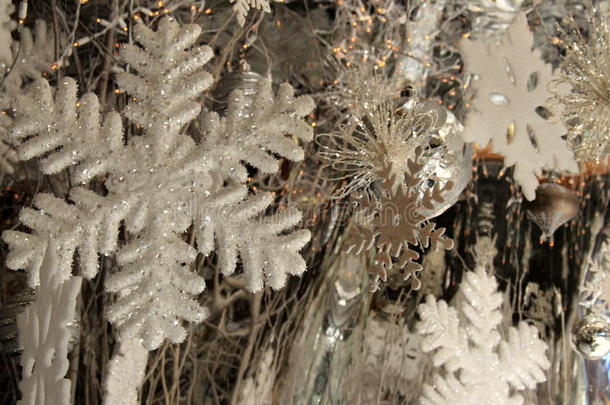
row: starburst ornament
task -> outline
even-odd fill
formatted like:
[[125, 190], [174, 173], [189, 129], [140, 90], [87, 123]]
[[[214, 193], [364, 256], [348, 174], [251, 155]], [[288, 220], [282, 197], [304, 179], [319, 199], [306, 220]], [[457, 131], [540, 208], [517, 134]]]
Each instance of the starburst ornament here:
[[508, 30], [505, 42], [498, 45], [479, 41], [463, 40], [460, 46], [466, 73], [476, 74], [477, 80], [474, 81], [475, 95], [472, 102], [472, 110], [466, 117], [463, 138], [469, 142], [476, 142], [481, 148], [491, 144], [492, 151], [504, 155], [506, 167], [514, 166], [514, 177], [528, 200], [533, 200], [538, 183], [537, 176], [542, 175], [543, 169], [577, 171], [578, 167], [567, 144], [562, 138], [565, 131], [561, 125], [542, 118], [537, 111], [539, 107], [544, 106], [549, 95], [546, 87], [552, 76], [550, 65], [545, 65], [539, 56], [539, 51], [532, 51], [533, 37], [528, 27], [525, 15], [521, 13]]
[[610, 18], [607, 12], [603, 13], [596, 4], [592, 9], [589, 26], [590, 31], [587, 39], [578, 30], [572, 18], [568, 31], [563, 32], [563, 42], [566, 54], [561, 65], [561, 75], [555, 81], [553, 102], [560, 114], [561, 120], [569, 130], [568, 138], [578, 160], [585, 161], [590, 160], [597, 161], [610, 154], [610, 52]]

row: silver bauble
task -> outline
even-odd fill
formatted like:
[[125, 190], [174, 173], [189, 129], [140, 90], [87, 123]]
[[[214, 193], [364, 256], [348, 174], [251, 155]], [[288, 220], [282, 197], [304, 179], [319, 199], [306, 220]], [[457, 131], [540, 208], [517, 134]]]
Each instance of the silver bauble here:
[[588, 315], [577, 322], [572, 329], [572, 344], [575, 350], [585, 358], [593, 360], [605, 357], [610, 351], [610, 324], [602, 318], [594, 315]]
[[472, 149], [470, 145], [454, 145], [463, 128], [452, 112], [443, 106], [434, 102], [406, 97], [396, 100], [398, 106], [397, 111], [398, 115], [409, 109], [413, 109], [418, 117], [416, 133], [426, 134], [429, 138], [425, 144], [422, 159], [424, 163], [420, 176], [427, 180], [420, 185], [420, 194], [422, 198], [428, 189], [437, 185], [446, 186], [448, 182], [452, 182], [454, 187], [443, 193], [444, 200], [440, 202], [433, 201], [434, 209], [421, 209], [421, 213], [427, 219], [431, 219], [440, 215], [457, 202], [461, 194], [471, 179], [472, 175]]
[[230, 94], [235, 90], [241, 90], [246, 97], [253, 96], [256, 90], [256, 85], [262, 76], [251, 70], [249, 65], [245, 63], [242, 63], [238, 70], [225, 74], [215, 88], [213, 92], [212, 98], [214, 102], [214, 109], [218, 112], [222, 113], [227, 109], [229, 102]]

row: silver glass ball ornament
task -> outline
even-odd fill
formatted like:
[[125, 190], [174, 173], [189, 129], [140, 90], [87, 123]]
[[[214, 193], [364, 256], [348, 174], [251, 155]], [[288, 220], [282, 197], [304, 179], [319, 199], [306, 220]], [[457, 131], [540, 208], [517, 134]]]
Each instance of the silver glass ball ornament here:
[[603, 358], [610, 352], [610, 325], [604, 318], [594, 315], [588, 315], [575, 323], [571, 331], [572, 339], [572, 344], [575, 350], [585, 358], [592, 360]]
[[[427, 141], [419, 144], [425, 148], [422, 157], [424, 165], [419, 176], [427, 180], [419, 185], [419, 191], [421, 198], [432, 187], [437, 185], [446, 186], [450, 181], [454, 186], [443, 193], [443, 202], [432, 201], [433, 209], [422, 208], [420, 212], [426, 219], [431, 219], [440, 215], [456, 203], [472, 177], [472, 149], [470, 145], [458, 146], [454, 145], [456, 138], [464, 129], [453, 113], [445, 107], [431, 101], [419, 100], [413, 97], [403, 97], [394, 101], [397, 106], [396, 113], [400, 115], [412, 110], [417, 118], [415, 125], [415, 133], [427, 135]], [[414, 141], [419, 142], [417, 135]]]

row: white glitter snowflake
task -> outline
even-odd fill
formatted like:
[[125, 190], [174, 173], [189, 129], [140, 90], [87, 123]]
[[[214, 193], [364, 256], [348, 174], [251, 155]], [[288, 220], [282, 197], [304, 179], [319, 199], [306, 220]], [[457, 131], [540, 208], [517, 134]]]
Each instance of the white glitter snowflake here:
[[[201, 31], [198, 25], [179, 26], [172, 18], [161, 19], [156, 33], [140, 23], [134, 30], [134, 38], [141, 46], [130, 44], [121, 48], [121, 56], [134, 73], [120, 73], [117, 79], [119, 86], [133, 97], [124, 114], [142, 133], [124, 140], [123, 125], [120, 114], [111, 112], [102, 117], [96, 95], [87, 94], [78, 99], [75, 81], [66, 77], [55, 92], [45, 80], [37, 81], [28, 93], [19, 97], [16, 108], [17, 116], [11, 131], [22, 159], [41, 157], [42, 171], [50, 175], [73, 167], [73, 180], [80, 184], [69, 192], [70, 203], [48, 194], [37, 194], [33, 208], [23, 208], [19, 218], [33, 233], [6, 231], [2, 236], [11, 249], [6, 265], [14, 269], [29, 268], [30, 285], [37, 286], [40, 280], [39, 269], [47, 240], [54, 239], [58, 245], [60, 281], [70, 280], [74, 256], [77, 251], [81, 273], [89, 279], [98, 272], [98, 254], [115, 255], [120, 270], [106, 277], [106, 291], [118, 293], [118, 298], [108, 311], [109, 320], [118, 326], [122, 338], [140, 338], [148, 349], [156, 349], [166, 338], [174, 342], [183, 341], [186, 332], [180, 321], [200, 322], [207, 314], [194, 297], [205, 289], [204, 280], [191, 269], [198, 254], [208, 255], [216, 251], [218, 267], [227, 276], [236, 270], [240, 257], [248, 290], [261, 290], [266, 282], [274, 288], [282, 287], [288, 275], [297, 275], [305, 271], [305, 262], [298, 252], [309, 240], [309, 231], [288, 232], [300, 221], [300, 211], [291, 208], [269, 216], [263, 214], [274, 201], [270, 194], [249, 194], [245, 163], [263, 172], [274, 173], [279, 169], [278, 160], [270, 154], [296, 160], [302, 159], [304, 152], [295, 139], [311, 140], [313, 129], [300, 118], [312, 111], [313, 101], [308, 97], [295, 98], [291, 85], [281, 85], [276, 97], [268, 80], [260, 80], [251, 99], [239, 91], [233, 92], [225, 118], [213, 113], [204, 114], [200, 143], [184, 133], [185, 126], [199, 116], [202, 106], [195, 100], [211, 83], [213, 77], [202, 68], [213, 55], [208, 46], [194, 46]], [[93, 178], [104, 179], [105, 196], [84, 188]], [[186, 242], [183, 235], [190, 228], [194, 234], [196, 247]], [[126, 243], [118, 243], [120, 224], [126, 229]]]
[[536, 384], [546, 380], [545, 371], [550, 365], [545, 353], [547, 344], [538, 337], [538, 329], [522, 321], [515, 327], [509, 327], [506, 340], [500, 335], [500, 326], [504, 319], [500, 309], [503, 299], [494, 276], [487, 273], [492, 263], [479, 262], [475, 271], [465, 273], [461, 286], [457, 310], [442, 300], [437, 301], [431, 294], [417, 309], [421, 319], [416, 328], [423, 337], [421, 347], [423, 351], [432, 353], [432, 361], [436, 369], [430, 383], [424, 385], [421, 400], [422, 405], [466, 405], [479, 404], [520, 405], [524, 399], [516, 391], [535, 388]]

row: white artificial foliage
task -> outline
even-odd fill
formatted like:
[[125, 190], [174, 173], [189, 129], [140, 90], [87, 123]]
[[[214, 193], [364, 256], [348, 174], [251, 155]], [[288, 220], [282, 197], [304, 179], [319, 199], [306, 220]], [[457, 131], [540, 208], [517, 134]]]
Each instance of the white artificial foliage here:
[[500, 309], [503, 299], [502, 293], [497, 290], [497, 283], [493, 275], [487, 274], [492, 263], [479, 248], [490, 243], [478, 243], [480, 255], [475, 271], [466, 272], [461, 284], [457, 310], [442, 300], [437, 301], [431, 294], [417, 309], [421, 319], [416, 328], [423, 337], [421, 347], [423, 351], [432, 353], [432, 362], [436, 368], [431, 383], [423, 385], [422, 405], [469, 405], [476, 404], [519, 405], [523, 403], [523, 398], [517, 391], [535, 388], [536, 384], [546, 380], [545, 370], [551, 365], [545, 354], [547, 344], [539, 338], [537, 329], [523, 321], [516, 326], [508, 329], [506, 338], [501, 333], [502, 313]]
[[44, 257], [40, 270], [40, 281], [35, 300], [16, 318], [19, 334], [19, 344], [21, 349], [22, 379], [19, 387], [23, 396], [17, 405], [70, 405], [70, 379], [63, 378], [69, 369], [68, 347], [72, 332], [70, 327], [75, 315], [76, 299], [79, 292], [82, 278], [74, 276], [65, 280], [58, 272], [58, 256], [55, 243], [51, 240], [44, 251]]
[[[104, 176], [107, 193], [103, 196], [80, 186], [70, 190], [71, 204], [47, 194], [39, 194], [33, 203], [36, 209], [25, 208], [20, 215], [22, 222], [34, 231], [30, 234], [8, 230], [2, 236], [12, 249], [6, 263], [12, 268], [29, 268], [31, 286], [38, 285], [42, 246], [52, 237], [60, 248], [59, 274], [66, 280], [71, 273], [74, 253], [78, 251], [80, 270], [87, 279], [96, 275], [98, 268], [98, 253], [115, 256], [121, 270], [107, 276], [106, 290], [118, 293], [118, 299], [109, 309], [107, 318], [118, 326], [122, 339], [140, 338], [147, 349], [157, 348], [166, 339], [180, 343], [187, 334], [180, 321], [200, 322], [208, 312], [192, 297], [205, 289], [204, 280], [192, 272], [191, 266], [199, 253], [206, 255], [217, 252], [219, 266], [223, 274], [233, 274], [241, 257], [247, 288], [253, 292], [263, 288], [265, 279], [273, 288], [282, 288], [288, 274], [301, 274], [305, 269], [305, 262], [298, 252], [309, 241], [309, 231], [286, 232], [300, 221], [300, 211], [290, 208], [268, 216], [262, 216], [274, 200], [271, 194], [249, 194], [245, 162], [264, 172], [275, 173], [280, 165], [269, 153], [296, 160], [303, 159], [303, 151], [296, 139], [311, 140], [313, 129], [300, 118], [311, 112], [314, 105], [310, 97], [295, 98], [292, 87], [283, 84], [275, 98], [268, 80], [260, 80], [250, 99], [237, 89], [231, 95], [227, 115], [221, 118], [215, 113], [205, 113], [200, 143], [182, 133], [183, 128], [200, 114], [201, 107], [195, 100], [211, 83], [213, 77], [202, 68], [213, 55], [208, 46], [193, 47], [202, 29], [195, 25], [180, 26], [170, 18], [163, 18], [156, 33], [139, 23], [134, 30], [134, 38], [141, 46], [130, 44], [121, 49], [120, 55], [130, 66], [131, 72], [118, 74], [118, 85], [134, 97], [123, 114], [143, 132], [124, 143], [120, 114], [111, 112], [101, 117], [96, 95], [87, 94], [78, 99], [76, 85], [72, 79], [65, 78], [54, 92], [45, 80], [38, 80], [28, 93], [17, 98], [16, 120], [10, 132], [22, 159], [41, 157], [42, 172], [52, 174], [71, 167], [74, 180], [84, 186], [94, 178]], [[186, 242], [181, 235], [192, 226], [196, 237], [196, 248]], [[119, 246], [117, 239], [121, 222], [126, 226], [127, 242]]]
[[232, 9], [236, 12], [238, 22], [242, 27], [245, 23], [245, 19], [250, 9], [251, 8], [260, 9], [266, 12], [270, 12], [269, 0], [229, 0], [235, 4]]
[[105, 394], [103, 405], [139, 405], [138, 389], [140, 384], [144, 377], [148, 358], [148, 351], [142, 345], [139, 339], [126, 339], [119, 343], [119, 349], [114, 352], [109, 364], [104, 389]]
[[[490, 143], [493, 151], [504, 156], [506, 166], [514, 166], [514, 177], [521, 187], [526, 198], [530, 200], [534, 199], [538, 181], [536, 176], [542, 175], [542, 169], [577, 171], [578, 167], [566, 142], [562, 137], [566, 132], [561, 125], [542, 118], [536, 111], [537, 107], [544, 106], [549, 96], [547, 86], [552, 77], [552, 68], [541, 60], [538, 50], [533, 50], [533, 36], [528, 27], [525, 14], [521, 13], [508, 29], [506, 41], [502, 44], [489, 44], [482, 41], [462, 40], [460, 46], [466, 73], [479, 75], [473, 84], [476, 93], [472, 102], [473, 110], [467, 115], [464, 126], [463, 138], [469, 142], [475, 142], [481, 147], [486, 147]], [[527, 87], [533, 73], [537, 83], [533, 89]]]

